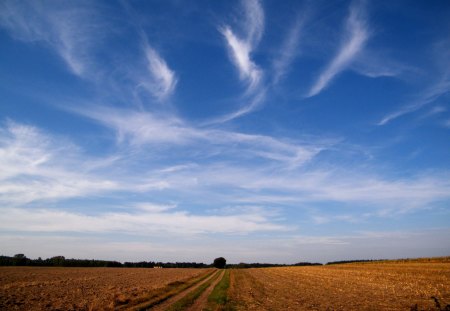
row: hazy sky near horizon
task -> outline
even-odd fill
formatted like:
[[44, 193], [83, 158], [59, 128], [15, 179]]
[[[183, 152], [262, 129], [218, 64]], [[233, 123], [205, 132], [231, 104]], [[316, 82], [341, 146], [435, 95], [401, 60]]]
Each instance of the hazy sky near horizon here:
[[215, 257], [224, 256], [230, 262], [287, 262], [450, 255], [450, 1], [203, 1], [0, 1], [0, 249], [3, 256], [24, 253], [30, 258], [56, 256], [132, 261], [145, 260], [212, 262]]

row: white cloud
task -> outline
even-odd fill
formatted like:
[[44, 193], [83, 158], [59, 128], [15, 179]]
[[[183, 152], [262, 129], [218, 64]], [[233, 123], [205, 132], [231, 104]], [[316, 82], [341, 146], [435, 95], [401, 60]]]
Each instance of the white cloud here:
[[331, 62], [321, 74], [310, 90], [307, 96], [310, 97], [318, 94], [327, 87], [334, 77], [349, 66], [363, 49], [369, 37], [369, 34], [367, 28], [367, 22], [365, 19], [363, 9], [361, 5], [353, 5], [350, 10], [350, 14], [346, 22], [345, 32], [343, 36], [343, 42], [338, 52]]
[[263, 9], [259, 0], [247, 0], [240, 2], [244, 8], [245, 18], [242, 22], [244, 26], [244, 31], [246, 34], [247, 41], [254, 45], [258, 44], [262, 36], [264, 28], [264, 13]]
[[[423, 89], [407, 104], [384, 116], [377, 124], [381, 126], [389, 123], [398, 118], [408, 114], [416, 112], [426, 106], [438, 101], [450, 93], [450, 58], [448, 52], [450, 48], [450, 42], [448, 34], [443, 40], [435, 42], [430, 49], [430, 58], [428, 64], [433, 64], [437, 70], [431, 72], [431, 76], [428, 76], [426, 82], [421, 81], [421, 85], [429, 85]], [[422, 116], [423, 118], [442, 111], [436, 110], [433, 112], [429, 112]], [[433, 81], [430, 83], [427, 81]]]
[[234, 64], [239, 71], [241, 79], [247, 81], [249, 91], [254, 90], [259, 84], [262, 74], [262, 70], [255, 64], [251, 58], [251, 54], [261, 39], [264, 28], [264, 13], [259, 0], [241, 1], [244, 12], [244, 17], [241, 25], [242, 31], [242, 36], [238, 36], [228, 25], [220, 29], [220, 31], [225, 38], [227, 42], [231, 58]]
[[[11, 205], [23, 205], [31, 202], [58, 201], [73, 198], [84, 198], [107, 194], [152, 193], [176, 189], [176, 197], [188, 202], [194, 202], [200, 197], [207, 197], [218, 204], [225, 202], [232, 204], [249, 203], [253, 205], [280, 204], [289, 206], [298, 203], [336, 202], [344, 204], [359, 204], [369, 212], [384, 210], [391, 214], [427, 207], [434, 202], [450, 199], [449, 173], [432, 173], [414, 176], [404, 179], [388, 179], [369, 171], [361, 171], [356, 167], [347, 170], [337, 166], [325, 170], [313, 160], [324, 149], [330, 148], [329, 143], [295, 143], [261, 135], [254, 135], [210, 129], [197, 129], [183, 126], [179, 128], [163, 127], [166, 137], [154, 139], [159, 136], [158, 132], [149, 134], [135, 122], [126, 122], [126, 114], [122, 113], [125, 119], [119, 123], [133, 125], [132, 130], [122, 127], [117, 129], [134, 144], [139, 143], [138, 148], [132, 154], [108, 158], [100, 165], [101, 159], [87, 156], [78, 148], [44, 133], [32, 127], [11, 123], [0, 132], [0, 202]], [[165, 162], [149, 162], [148, 151], [152, 151], [157, 158], [159, 148], [164, 148]], [[147, 206], [147, 209], [164, 209], [171, 204], [161, 206]], [[136, 125], [141, 130], [132, 133]], [[208, 159], [199, 165], [198, 159]], [[162, 196], [170, 201], [170, 196]], [[135, 138], [140, 133], [147, 133]], [[168, 167], [172, 163], [180, 163]]]
[[133, 207], [139, 210], [144, 211], [151, 213], [158, 213], [167, 211], [175, 208], [178, 206], [175, 204], [165, 205], [146, 202], [142, 202], [140, 203], [136, 203]]
[[226, 40], [231, 60], [239, 72], [240, 79], [246, 83], [246, 90], [240, 100], [243, 103], [238, 111], [226, 115], [222, 117], [216, 118], [209, 123], [221, 123], [226, 122], [246, 114], [256, 109], [265, 99], [265, 89], [261, 86], [263, 75], [263, 71], [252, 59], [252, 54], [261, 39], [264, 28], [264, 13], [259, 0], [241, 1], [244, 11], [244, 18], [241, 27], [241, 31], [242, 35], [238, 35], [228, 26], [220, 27], [219, 30]]
[[278, 57], [274, 60], [273, 64], [274, 74], [273, 80], [276, 85], [287, 73], [291, 64], [295, 58], [299, 53], [299, 42], [301, 35], [302, 30], [305, 20], [304, 16], [303, 18], [298, 17], [295, 21], [294, 25], [290, 29], [280, 49]]
[[416, 111], [420, 109], [424, 106], [432, 103], [450, 92], [450, 78], [445, 75], [436, 83], [428, 88], [415, 100], [410, 104], [403, 107], [398, 110], [387, 115], [380, 120], [377, 125], [385, 125], [394, 120], [402, 116]]
[[261, 78], [262, 72], [258, 67], [251, 59], [250, 55], [252, 51], [253, 47], [249, 41], [244, 41], [238, 38], [232, 31], [229, 27], [225, 27], [225, 28], [221, 30], [222, 33], [226, 39], [230, 50], [230, 54], [233, 62], [239, 71], [240, 77], [242, 79], [248, 81], [248, 86], [250, 91], [254, 89], [259, 83]]
[[160, 100], [163, 100], [169, 96], [174, 91], [177, 81], [175, 74], [167, 65], [164, 59], [152, 48], [147, 45], [145, 50], [146, 58], [148, 62], [148, 70], [151, 76], [150, 80], [147, 82], [141, 82], [140, 86], [143, 86], [149, 90], [153, 95], [155, 97]]
[[[92, 258], [125, 261], [175, 261], [191, 261], [210, 263], [219, 254], [225, 257], [229, 263], [254, 262], [294, 263], [304, 261], [325, 263], [329, 261], [355, 259], [383, 259], [408, 258], [438, 256], [447, 256], [450, 248], [448, 240], [449, 230], [445, 229], [425, 230], [416, 231], [402, 231], [356, 232], [351, 235], [284, 235], [273, 232], [271, 237], [245, 237], [220, 234], [218, 237], [192, 236], [172, 238], [163, 238], [159, 236], [150, 236], [145, 239], [124, 239], [126, 235], [121, 235], [122, 239], [109, 239], [102, 236], [77, 236], [72, 233], [65, 235], [61, 233], [56, 236], [50, 236], [46, 233], [13, 233], [3, 232], [0, 236], [0, 242], [4, 255], [12, 255], [26, 251], [25, 255], [30, 258], [46, 258], [58, 255], [63, 255], [67, 258]], [[235, 242], [238, 237], [239, 243]]]
[[36, 1], [3, 1], [1, 5], [0, 14], [0, 25], [7, 29], [12, 36], [20, 40], [31, 42], [42, 42], [54, 49], [65, 62], [71, 71], [75, 74], [82, 77], [92, 77], [94, 64], [93, 59], [93, 53], [95, 44], [104, 38], [106, 26], [99, 22], [94, 7], [85, 2], [78, 2], [76, 6], [69, 6], [51, 5], [48, 3]]
[[388, 53], [380, 51], [376, 51], [367, 49], [363, 49], [365, 50], [360, 51], [358, 55], [354, 60], [350, 66], [350, 68], [359, 74], [366, 76], [370, 78], [391, 77], [404, 77], [408, 74], [417, 74], [417, 69], [414, 68], [401, 63], [402, 62], [397, 61]]
[[195, 215], [185, 211], [153, 210], [139, 208], [139, 212], [130, 213], [126, 212], [119, 212], [91, 215], [59, 210], [46, 209], [2, 208], [2, 219], [1, 230], [37, 232], [65, 232], [100, 233], [114, 233], [144, 235], [150, 234], [157, 235], [171, 234], [180, 235], [189, 235], [219, 233], [226, 234], [246, 234], [261, 231], [287, 231], [287, 227], [273, 223], [267, 218], [256, 213], [242, 213], [231, 215]]
[[117, 190], [119, 184], [107, 178], [98, 178], [93, 172], [98, 165], [87, 157], [80, 158], [80, 150], [63, 139], [56, 139], [31, 126], [21, 125], [12, 122], [8, 122], [6, 127], [0, 130], [0, 202], [12, 204], [23, 204], [39, 200], [57, 200], [96, 194], [108, 191]]
[[[441, 175], [433, 174], [421, 176], [415, 176], [405, 179], [390, 180], [368, 172], [358, 172], [357, 168], [350, 170], [340, 170], [336, 169], [328, 171], [317, 169], [294, 171], [289, 172], [260, 167], [256, 168], [248, 168], [236, 166], [211, 166], [195, 173], [199, 185], [219, 185], [224, 189], [234, 189], [234, 195], [226, 197], [229, 202], [266, 205], [277, 204], [292, 206], [297, 203], [310, 204], [321, 202], [333, 202], [360, 206], [362, 210], [371, 211], [383, 211], [389, 214], [397, 214], [428, 207], [433, 203], [450, 199], [450, 184], [447, 172]], [[179, 178], [183, 179], [185, 175], [181, 174]]]
[[174, 116], [159, 115], [149, 112], [139, 112], [131, 110], [119, 109], [98, 106], [94, 108], [84, 109], [79, 106], [71, 110], [75, 112], [92, 119], [115, 131], [120, 143], [126, 143], [138, 147], [155, 144], [164, 145], [168, 148], [179, 146], [195, 146], [195, 150], [206, 155], [218, 151], [224, 156], [245, 157], [252, 158], [257, 157], [282, 163], [291, 168], [305, 164], [321, 151], [334, 143], [329, 141], [318, 139], [314, 141], [295, 141], [281, 140], [271, 136], [248, 134], [211, 128], [195, 127]]
[[205, 133], [188, 126], [180, 119], [174, 116], [165, 114], [158, 114], [147, 112], [140, 112], [128, 109], [117, 109], [106, 107], [98, 106], [94, 108], [87, 108], [77, 107], [71, 108], [71, 110], [86, 117], [94, 120], [116, 131], [119, 142], [128, 142], [132, 145], [139, 146], [144, 144], [161, 143], [181, 144], [204, 137]]

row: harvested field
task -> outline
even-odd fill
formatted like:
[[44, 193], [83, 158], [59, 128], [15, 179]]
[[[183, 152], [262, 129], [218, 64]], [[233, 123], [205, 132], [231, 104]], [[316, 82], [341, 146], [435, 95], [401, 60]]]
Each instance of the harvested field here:
[[416, 303], [419, 310], [437, 310], [431, 296], [438, 297], [443, 307], [450, 302], [450, 263], [386, 263], [354, 264], [308, 267], [291, 267], [252, 269], [232, 270], [229, 296], [237, 310], [410, 310]]
[[128, 268], [60, 268], [38, 267], [0, 267], [0, 310], [112, 310], [116, 307], [165, 288], [170, 284], [181, 284], [195, 278], [213, 271], [213, 269], [162, 269]]
[[[450, 262], [379, 262], [377, 263], [360, 263], [319, 266], [263, 268], [220, 270], [210, 269], [65, 268], [24, 268], [14, 267], [0, 268], [0, 310], [190, 310], [194, 311], [243, 310], [423, 310], [444, 310], [450, 302]], [[435, 301], [430, 297], [438, 297], [442, 308], [437, 308]]]

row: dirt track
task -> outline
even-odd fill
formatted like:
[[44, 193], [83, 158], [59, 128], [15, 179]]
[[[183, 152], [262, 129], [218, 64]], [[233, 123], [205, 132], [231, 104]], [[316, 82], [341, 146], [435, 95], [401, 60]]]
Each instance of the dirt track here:
[[222, 272], [221, 270], [219, 277], [211, 283], [211, 284], [202, 294], [194, 303], [194, 304], [186, 310], [190, 311], [201, 311], [206, 308], [208, 302], [208, 298], [215, 286], [220, 282], [224, 275], [225, 271], [224, 269]]
[[[247, 269], [230, 269], [229, 290], [224, 292], [226, 305], [217, 305], [211, 309], [261, 311], [270, 310], [409, 310], [417, 304], [419, 310], [438, 310], [431, 297], [437, 297], [444, 309], [450, 302], [450, 262], [444, 262], [422, 263], [393, 263], [347, 264], [311, 267], [290, 267]], [[164, 269], [88, 268], [46, 268], [2, 267], [0, 271], [0, 310], [130, 310], [148, 306], [152, 310], [165, 310], [193, 297], [190, 302], [177, 310], [203, 310], [207, 305], [209, 295], [216, 284], [222, 279], [224, 271], [216, 272], [212, 269]]]
[[149, 310], [162, 311], [167, 310], [168, 306], [169, 307], [184, 297], [188, 294], [195, 290], [199, 287], [206, 283], [213, 278], [214, 278], [215, 274], [213, 274], [201, 282], [191, 287], [190, 287], [174, 296], [162, 303], [157, 305], [154, 307], [149, 309]]

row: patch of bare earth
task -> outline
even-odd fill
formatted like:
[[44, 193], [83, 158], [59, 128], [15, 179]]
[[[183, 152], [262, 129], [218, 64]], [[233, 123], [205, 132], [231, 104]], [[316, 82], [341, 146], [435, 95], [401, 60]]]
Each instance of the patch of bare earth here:
[[267, 294], [265, 292], [265, 286], [252, 275], [252, 269], [232, 269], [230, 272], [230, 287], [228, 291], [228, 295], [229, 299], [237, 310], [249, 310], [253, 311], [262, 310], [260, 311], [269, 310], [268, 306], [270, 305]]
[[436, 310], [432, 296], [439, 298], [443, 307], [450, 302], [450, 263], [382, 263], [380, 264], [351, 264], [311, 267], [291, 267], [236, 270], [232, 271], [232, 279], [233, 285], [230, 292], [230, 297], [235, 303], [237, 310], [408, 310], [417, 303], [419, 310]]
[[175, 281], [185, 281], [206, 273], [209, 269], [159, 269], [137, 268], [65, 268], [43, 267], [0, 267], [0, 310], [114, 310], [115, 306], [122, 304], [128, 301], [160, 289]]

